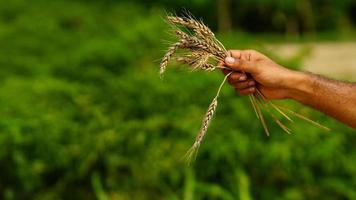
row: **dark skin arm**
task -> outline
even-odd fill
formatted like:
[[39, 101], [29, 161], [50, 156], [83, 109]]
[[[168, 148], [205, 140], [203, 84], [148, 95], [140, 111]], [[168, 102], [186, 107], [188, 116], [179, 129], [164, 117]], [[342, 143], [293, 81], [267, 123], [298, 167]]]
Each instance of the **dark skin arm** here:
[[[234, 87], [236, 91], [242, 95], [247, 95], [255, 93], [257, 88], [262, 92], [267, 99], [293, 99], [303, 104], [318, 110], [356, 129], [356, 83], [349, 83], [328, 79], [321, 76], [303, 72], [290, 70], [279, 65], [264, 55], [254, 50], [230, 50], [229, 53], [231, 56], [227, 57], [222, 65], [230, 68], [237, 72], [232, 73], [228, 79], [229, 83]], [[230, 70], [223, 70], [226, 75]], [[246, 71], [247, 75], [242, 73]]]

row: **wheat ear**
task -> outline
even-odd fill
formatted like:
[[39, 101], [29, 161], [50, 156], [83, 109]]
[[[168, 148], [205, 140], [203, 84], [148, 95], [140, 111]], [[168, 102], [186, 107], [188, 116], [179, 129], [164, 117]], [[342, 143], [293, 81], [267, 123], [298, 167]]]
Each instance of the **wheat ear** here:
[[202, 51], [202, 50], [215, 56], [220, 60], [223, 60], [226, 56], [226, 51], [215, 42], [212, 41], [208, 39], [202, 39], [195, 36], [191, 36], [184, 32], [180, 30], [174, 30], [175, 34], [182, 40], [186, 40], [187, 42], [186, 48], [193, 50], [193, 51], [198, 49], [198, 50]]
[[178, 42], [169, 47], [168, 50], [162, 59], [160, 65], [160, 69], [159, 74], [160, 72], [160, 77], [163, 78], [163, 75], [166, 70], [168, 63], [175, 52], [180, 48], [184, 47], [185, 40], [182, 40]]
[[206, 26], [202, 23], [200, 23], [197, 21], [191, 18], [185, 18], [173, 16], [168, 16], [167, 18], [168, 22], [174, 24], [183, 26], [191, 29], [199, 35], [211, 37], [215, 37], [214, 33]]
[[184, 18], [180, 17], [173, 16], [169, 16], [167, 20], [168, 20], [169, 23], [177, 25], [180, 25], [193, 30], [198, 38], [204, 39], [207, 42], [211, 43], [214, 47], [215, 48], [220, 51], [226, 52], [226, 50], [223, 44], [218, 40], [216, 38], [214, 34], [210, 29], [210, 28], [206, 26], [203, 22], [195, 20], [190, 16]]
[[216, 110], [218, 103], [218, 99], [221, 90], [226, 81], [227, 77], [231, 75], [232, 72], [231, 72], [225, 76], [221, 84], [220, 85], [215, 97], [214, 98], [209, 106], [204, 118], [203, 119], [202, 125], [198, 134], [196, 137], [194, 142], [192, 146], [187, 152], [184, 157], [186, 157], [186, 158], [189, 164], [192, 160], [192, 159], [195, 160], [199, 147], [203, 139], [206, 134], [211, 121], [216, 111]]

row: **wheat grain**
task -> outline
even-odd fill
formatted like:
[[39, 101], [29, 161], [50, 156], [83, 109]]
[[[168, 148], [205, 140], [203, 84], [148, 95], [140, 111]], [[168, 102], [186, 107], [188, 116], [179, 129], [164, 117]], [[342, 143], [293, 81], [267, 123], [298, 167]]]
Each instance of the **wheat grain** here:
[[222, 60], [227, 56], [226, 51], [224, 47], [220, 47], [222, 46], [214, 41], [217, 39], [213, 40], [209, 40], [211, 39], [206, 40], [193, 36], [191, 36], [184, 32], [180, 30], [174, 30], [175, 34], [181, 39], [185, 40], [189, 43], [188, 47], [194, 49], [194, 48], [203, 49], [203, 50], [216, 56], [220, 59], [218, 60]]
[[187, 58], [178, 57], [180, 58], [177, 58], [177, 61], [183, 64], [186, 64], [192, 66], [193, 69], [191, 70], [195, 71], [195, 70], [212, 71], [214, 70], [219, 67], [217, 66], [212, 65], [214, 64], [206, 63], [202, 63], [198, 65], [194, 63], [198, 62], [196, 60], [192, 60]]
[[178, 49], [179, 48], [184, 48], [184, 47], [186, 44], [186, 40], [182, 40], [178, 42], [169, 47], [166, 53], [162, 59], [160, 65], [160, 75], [162, 79], [163, 77], [163, 75], [165, 71], [168, 64], [168, 63], [173, 55]]
[[212, 71], [216, 69], [218, 67], [213, 65], [213, 64], [208, 63], [204, 63], [199, 67], [201, 68], [197, 68], [205, 71]]
[[177, 61], [183, 64], [187, 64], [187, 65], [191, 66], [193, 71], [195, 70], [212, 71], [218, 66], [213, 65], [215, 64], [208, 63], [211, 56], [211, 55], [205, 52], [194, 52], [190, 55], [179, 57], [176, 58]]
[[202, 124], [201, 128], [194, 142], [192, 147], [187, 151], [186, 156], [188, 162], [189, 164], [194, 157], [195, 160], [195, 156], [198, 151], [200, 145], [204, 137], [207, 132], [209, 126], [215, 112], [218, 104], [217, 97], [215, 97], [209, 106], [204, 118]]
[[215, 97], [209, 106], [204, 118], [203, 123], [202, 121], [202, 126], [195, 140], [194, 146], [200, 145], [201, 142], [207, 131], [212, 118], [216, 110], [218, 102], [217, 99], [217, 97]]
[[206, 26], [204, 24], [197, 21], [191, 18], [185, 18], [173, 16], [168, 16], [167, 19], [169, 23], [171, 23], [183, 26], [187, 28], [189, 28], [196, 32], [198, 35], [211, 37], [215, 37], [214, 33]]

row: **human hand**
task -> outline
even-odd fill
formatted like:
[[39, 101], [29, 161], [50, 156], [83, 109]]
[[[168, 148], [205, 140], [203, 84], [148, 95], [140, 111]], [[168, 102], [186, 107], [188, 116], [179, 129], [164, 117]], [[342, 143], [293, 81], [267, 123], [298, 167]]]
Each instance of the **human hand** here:
[[[252, 50], [230, 50], [228, 52], [230, 56], [226, 58], [224, 63], [221, 63], [221, 66], [230, 68], [234, 71], [228, 78], [228, 82], [234, 87], [236, 91], [242, 95], [247, 95], [255, 93], [258, 88], [267, 99], [278, 99], [289, 98], [290, 93], [293, 86], [293, 84], [291, 81], [297, 72], [283, 67], [279, 65], [270, 59], [266, 56], [256, 51]], [[224, 74], [228, 74], [232, 70], [227, 69], [223, 69]]]

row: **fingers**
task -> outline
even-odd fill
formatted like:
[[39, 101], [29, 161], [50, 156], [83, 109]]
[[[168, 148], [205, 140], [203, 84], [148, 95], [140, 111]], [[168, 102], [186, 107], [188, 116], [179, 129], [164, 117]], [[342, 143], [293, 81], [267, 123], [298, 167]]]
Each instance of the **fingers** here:
[[218, 66], [221, 67], [221, 71], [225, 74], [223, 75], [226, 75], [232, 71], [228, 69], [226, 69], [226, 66], [224, 62], [222, 61], [220, 62], [219, 62]]
[[[245, 81], [247, 78], [247, 76], [245, 74], [237, 72], [233, 72], [228, 78], [228, 82], [233, 85], [233, 84], [241, 81]], [[226, 70], [227, 74], [228, 73], [232, 71]]]
[[238, 79], [233, 78], [232, 81], [234, 83], [230, 83], [231, 80], [229, 80], [229, 82], [235, 89], [235, 91], [241, 95], [247, 95], [255, 93], [256, 91], [257, 84], [256, 81], [250, 78], [245, 79], [247, 80], [242, 81], [238, 81]]
[[[241, 95], [248, 95], [252, 94], [256, 92], [256, 87], [257, 83], [251, 78], [247, 77], [245, 73], [239, 72], [238, 71], [248, 72], [249, 73], [253, 73], [255, 69], [254, 68], [252, 62], [249, 60], [253, 59], [251, 57], [254, 52], [255, 51], [249, 50], [244, 51], [236, 50], [232, 50], [228, 51], [228, 56], [225, 60], [225, 62], [221, 62], [220, 65], [229, 67], [234, 70], [236, 70], [228, 77], [228, 81], [235, 89], [235, 91]], [[231, 72], [231, 70], [226, 69], [222, 69], [222, 70], [225, 75]]]
[[[222, 69], [222, 71], [224, 74], [225, 75], [229, 74], [231, 71], [231, 70], [226, 69]], [[231, 75], [230, 74], [230, 76], [231, 76]]]
[[236, 89], [241, 90], [248, 89], [246, 88], [252, 87], [256, 85], [256, 82], [253, 80], [251, 79], [246, 81], [234, 83], [233, 85]]
[[247, 95], [254, 94], [256, 91], [256, 87], [251, 87], [241, 90], [235, 89], [235, 91], [241, 95]]
[[239, 59], [234, 57], [230, 57], [230, 56], [225, 58], [225, 63], [226, 65], [234, 70], [238, 71], [242, 71], [250, 73], [254, 73], [255, 71], [255, 67], [253, 66], [253, 62], [249, 61], [245, 59]]
[[257, 82], [251, 78], [248, 78], [245, 74], [241, 73], [234, 72], [228, 77], [228, 81], [235, 89], [235, 91], [241, 95], [246, 95], [253, 94], [256, 90]]
[[236, 58], [241, 59], [242, 53], [244, 51], [238, 50], [229, 50], [228, 53], [229, 57], [233, 57]]
[[255, 50], [229, 50], [228, 53], [229, 56], [236, 58], [250, 61], [254, 61], [259, 59], [266, 58], [266, 56], [265, 56], [259, 52]]
[[264, 56], [264, 55], [254, 50], [229, 50], [227, 54], [228, 55], [225, 59], [225, 65], [237, 71], [242, 71], [250, 73], [255, 73], [257, 69], [258, 65], [257, 61], [261, 60]]

